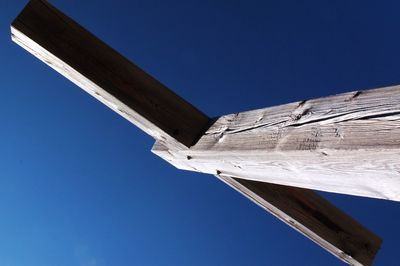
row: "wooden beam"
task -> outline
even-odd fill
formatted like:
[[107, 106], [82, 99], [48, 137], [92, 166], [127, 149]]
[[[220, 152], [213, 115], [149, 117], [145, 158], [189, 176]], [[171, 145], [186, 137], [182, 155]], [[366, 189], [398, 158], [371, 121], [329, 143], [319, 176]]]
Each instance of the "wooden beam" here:
[[[188, 148], [196, 142], [199, 137], [205, 138], [204, 132], [209, 124], [209, 118], [99, 40], [69, 18], [54, 8], [47, 1], [32, 0], [13, 23], [11, 28], [13, 40], [96, 98], [155, 138], [156, 142], [153, 151], [176, 166], [198, 171], [191, 163], [190, 153], [201, 150], [200, 146], [193, 150]], [[380, 239], [321, 198], [312, 191], [237, 179], [218, 171], [217, 177], [252, 200], [332, 253], [347, 262], [362, 265], [370, 265], [380, 245]]]
[[172, 141], [176, 145], [182, 144], [189, 147], [203, 134], [209, 122], [208, 117], [139, 68], [47, 2], [43, 0], [31, 0], [11, 25], [12, 39], [27, 50], [103, 103], [139, 127], [154, 138], [166, 141]]
[[[213, 174], [218, 171], [226, 175], [245, 179], [331, 192], [400, 201], [400, 85], [378, 89], [352, 92], [338, 95], [223, 116], [217, 119], [194, 146], [187, 150], [178, 151], [170, 148], [170, 160], [177, 168]], [[152, 150], [157, 154], [157, 145]]]
[[[242, 179], [226, 175], [219, 171], [215, 176], [228, 185], [251, 200], [258, 205], [326, 250], [343, 261], [352, 265], [372, 265], [374, 258], [380, 247], [381, 243], [381, 239], [352, 218], [311, 190]], [[174, 165], [176, 161], [170, 148], [165, 147], [162, 143], [156, 142], [152, 151], [165, 160]]]
[[224, 182], [285, 223], [316, 243], [335, 256], [345, 262], [351, 265], [372, 265], [375, 257], [381, 245], [381, 239], [364, 227], [359, 223], [311, 190], [272, 184], [235, 178], [229, 176], [217, 175], [218, 178]]

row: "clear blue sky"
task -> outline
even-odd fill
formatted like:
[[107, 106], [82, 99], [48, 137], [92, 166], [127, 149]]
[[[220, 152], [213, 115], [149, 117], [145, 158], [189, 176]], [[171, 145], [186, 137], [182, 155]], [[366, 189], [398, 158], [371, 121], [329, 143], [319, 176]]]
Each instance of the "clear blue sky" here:
[[[344, 265], [334, 257], [211, 176], [177, 170], [151, 153], [152, 139], [19, 47], [10, 41], [9, 25], [25, 4], [25, 0], [2, 1], [0, 5], [0, 214], [0, 266], [146, 266], [295, 265]], [[400, 1], [136, 1], [120, 0], [110, 1], [90, 0], [74, 1], [52, 0], [53, 4], [210, 116], [214, 116], [354, 90], [400, 84]], [[399, 266], [400, 203], [324, 193], [326, 197], [385, 239], [374, 265]]]

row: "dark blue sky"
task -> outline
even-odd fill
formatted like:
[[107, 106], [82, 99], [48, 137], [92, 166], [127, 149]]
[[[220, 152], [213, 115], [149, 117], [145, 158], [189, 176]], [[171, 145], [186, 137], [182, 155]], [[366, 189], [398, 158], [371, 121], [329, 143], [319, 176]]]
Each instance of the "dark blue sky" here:
[[[152, 139], [15, 44], [11, 42], [9, 26], [27, 1], [13, 0], [0, 3], [0, 92], [0, 266], [94, 266], [169, 265], [174, 266], [235, 265], [344, 265], [334, 257], [211, 176], [177, 170], [151, 153]], [[400, 84], [400, 1], [390, 1], [116, 1], [85, 0], [79, 1], [51, 0], [53, 4], [210, 116], [214, 116], [354, 90]], [[374, 265], [399, 266], [400, 203], [324, 193], [326, 197], [382, 237], [384, 242]]]

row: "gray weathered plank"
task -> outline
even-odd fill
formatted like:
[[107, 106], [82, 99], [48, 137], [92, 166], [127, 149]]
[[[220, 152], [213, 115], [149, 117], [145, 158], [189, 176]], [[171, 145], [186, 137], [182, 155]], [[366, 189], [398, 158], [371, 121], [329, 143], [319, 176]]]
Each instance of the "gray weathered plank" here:
[[[171, 155], [169, 160], [180, 169], [191, 170], [205, 173], [214, 174], [218, 171], [230, 176], [265, 182], [346, 194], [400, 201], [400, 163], [398, 159], [400, 154], [400, 85], [384, 88], [346, 93], [334, 96], [292, 103], [268, 108], [222, 116], [209, 128], [196, 144], [188, 150], [170, 150]], [[153, 151], [157, 154], [157, 146]]]
[[12, 39], [27, 50], [109, 107], [139, 127], [154, 138], [173, 142], [177, 145], [181, 143], [190, 147], [204, 132], [209, 122], [208, 117], [153, 78], [68, 17], [52, 6], [47, 1], [39, 0], [31, 0], [11, 25]]

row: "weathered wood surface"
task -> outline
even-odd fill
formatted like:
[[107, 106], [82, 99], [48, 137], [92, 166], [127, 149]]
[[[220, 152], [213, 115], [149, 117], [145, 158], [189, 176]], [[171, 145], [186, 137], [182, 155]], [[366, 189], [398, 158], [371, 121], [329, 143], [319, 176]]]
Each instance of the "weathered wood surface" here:
[[235, 178], [229, 176], [217, 175], [217, 177], [230, 186], [241, 193], [288, 225], [304, 235], [340, 259], [352, 265], [372, 265], [374, 258], [380, 247], [381, 243], [381, 239], [330, 203], [314, 192], [310, 190], [266, 183]]
[[[11, 28], [13, 40], [96, 98], [152, 136], [157, 140], [153, 151], [179, 168], [204, 172], [219, 173], [217, 177], [302, 233], [346, 262], [369, 266], [380, 245], [380, 239], [374, 235], [312, 191], [305, 189], [292, 188], [253, 181], [237, 179], [226, 174], [223, 156], [227, 156], [223, 152], [227, 147], [206, 144], [215, 139], [220, 143], [228, 143], [226, 137], [234, 126], [239, 126], [234, 134], [240, 133], [246, 123], [250, 123], [249, 132], [254, 128], [267, 126], [259, 123], [263, 118], [254, 124], [250, 116], [234, 115], [234, 119], [230, 116], [222, 117], [203, 135], [210, 120], [203, 114], [85, 30], [45, 1], [32, 0], [13, 23]], [[200, 156], [210, 146], [210, 159], [221, 165], [214, 168], [209, 165], [210, 160], [199, 161]], [[232, 145], [234, 153], [243, 150], [240, 145]], [[187, 148], [195, 143], [201, 135], [201, 140], [192, 149]], [[258, 149], [261, 154], [265, 153], [265, 149]]]
[[31, 0], [12, 24], [11, 29], [13, 40], [44, 62], [66, 77], [103, 103], [155, 138], [173, 142], [177, 146], [180, 142], [186, 146], [191, 146], [204, 133], [209, 121], [205, 115], [111, 48], [44, 0]]
[[[400, 85], [384, 88], [346, 93], [334, 96], [292, 103], [268, 108], [222, 116], [209, 128], [196, 144], [188, 150], [176, 150], [170, 147], [168, 160], [178, 168], [212, 174], [218, 171], [230, 176], [252, 180], [339, 193], [400, 201]], [[154, 146], [153, 152], [158, 154], [158, 147]]]

